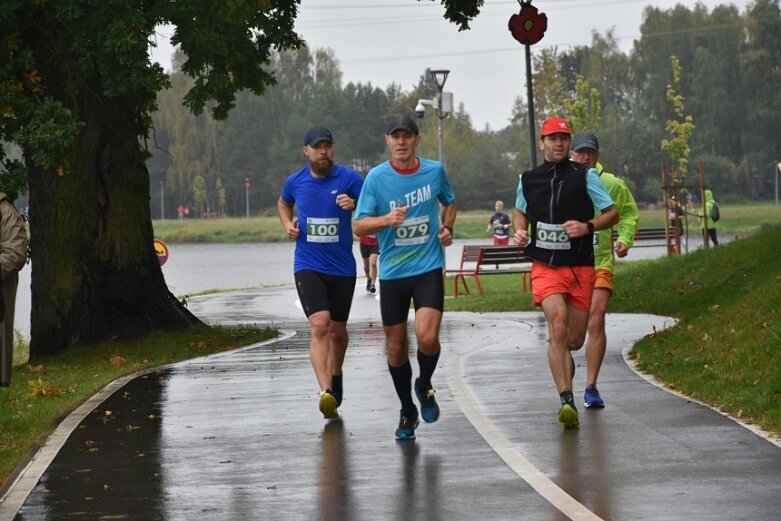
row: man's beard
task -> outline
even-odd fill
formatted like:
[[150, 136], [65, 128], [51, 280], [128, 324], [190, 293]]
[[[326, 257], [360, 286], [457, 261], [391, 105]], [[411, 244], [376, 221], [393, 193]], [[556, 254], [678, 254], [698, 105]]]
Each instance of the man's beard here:
[[310, 161], [310, 169], [316, 176], [320, 177], [324, 177], [330, 175], [333, 169], [334, 164], [332, 160], [328, 159], [322, 159], [315, 161]]

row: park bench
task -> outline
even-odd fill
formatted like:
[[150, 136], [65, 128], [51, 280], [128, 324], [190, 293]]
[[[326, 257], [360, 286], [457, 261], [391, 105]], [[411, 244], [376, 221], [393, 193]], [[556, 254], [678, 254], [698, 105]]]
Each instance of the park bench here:
[[[638, 228], [635, 237], [634, 247], [642, 247], [665, 246], [667, 239], [666, 233], [664, 227], [658, 227], [656, 228]], [[617, 231], [614, 229], [614, 240], [617, 239]]]
[[[666, 232], [664, 227], [656, 227], [654, 228], [639, 228], [636, 233], [633, 247], [653, 247], [666, 246], [667, 242]], [[613, 229], [613, 241], [617, 240], [618, 236], [617, 230]], [[669, 231], [672, 235], [673, 230]], [[670, 240], [674, 239], [671, 235]]]
[[465, 245], [463, 248], [459, 268], [455, 269], [445, 270], [444, 277], [453, 276], [454, 280], [454, 296], [459, 296], [459, 280], [462, 285], [465, 293], [470, 294], [466, 277], [473, 277], [477, 284], [479, 294], [483, 296], [483, 289], [480, 277], [487, 275], [522, 274], [523, 291], [527, 291], [527, 286], [530, 290], [529, 276], [531, 269], [531, 259], [525, 257], [523, 248], [515, 246]]

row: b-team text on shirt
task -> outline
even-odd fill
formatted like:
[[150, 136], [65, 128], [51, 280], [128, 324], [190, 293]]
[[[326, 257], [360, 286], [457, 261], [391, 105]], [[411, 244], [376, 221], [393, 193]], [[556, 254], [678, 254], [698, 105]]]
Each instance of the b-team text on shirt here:
[[391, 210], [392, 210], [398, 206], [404, 206], [413, 207], [431, 200], [432, 198], [432, 194], [431, 185], [427, 185], [410, 192], [404, 194], [402, 204], [399, 204], [399, 201], [393, 200], [389, 202]]

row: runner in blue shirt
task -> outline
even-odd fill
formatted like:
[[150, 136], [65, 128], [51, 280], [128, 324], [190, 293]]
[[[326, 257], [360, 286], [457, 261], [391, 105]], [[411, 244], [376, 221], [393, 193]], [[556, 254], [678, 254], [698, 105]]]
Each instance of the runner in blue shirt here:
[[[395, 435], [398, 440], [414, 439], [420, 416], [411, 396], [412, 370], [408, 355], [407, 318], [411, 301], [415, 309], [415, 331], [418, 348], [417, 357], [421, 374], [415, 381], [414, 388], [421, 405], [420, 415], [426, 423], [438, 420], [439, 411], [431, 381], [441, 350], [439, 333], [444, 305], [444, 288], [442, 276], [444, 265], [444, 247], [452, 244], [452, 230], [457, 211], [454, 193], [441, 163], [416, 157], [416, 149], [420, 142], [419, 128], [409, 116], [397, 116], [389, 123], [385, 137], [392, 158], [369, 171], [358, 203], [353, 230], [359, 236], [375, 234], [380, 242], [380, 308], [387, 344], [389, 369], [401, 406], [400, 420]], [[440, 225], [440, 203], [444, 206]]]
[[310, 358], [320, 389], [319, 409], [326, 418], [335, 418], [343, 397], [342, 368], [349, 339], [346, 327], [356, 283], [356, 263], [352, 251], [351, 215], [363, 183], [362, 178], [353, 170], [334, 163], [334, 143], [332, 133], [324, 127], [314, 127], [306, 133], [303, 150], [310, 164], [286, 179], [278, 203], [278, 214], [290, 240], [295, 240], [294, 276], [300, 301], [310, 325]]

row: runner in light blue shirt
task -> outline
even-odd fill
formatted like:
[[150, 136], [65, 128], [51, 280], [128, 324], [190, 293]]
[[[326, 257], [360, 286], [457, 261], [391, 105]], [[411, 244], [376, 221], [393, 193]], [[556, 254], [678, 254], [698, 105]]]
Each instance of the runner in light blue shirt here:
[[[392, 158], [369, 171], [360, 195], [353, 228], [358, 236], [376, 234], [380, 243], [380, 307], [387, 345], [389, 370], [401, 404], [400, 419], [395, 434], [397, 440], [414, 439], [420, 416], [427, 422], [435, 422], [440, 415], [431, 381], [441, 351], [439, 333], [444, 305], [444, 286], [443, 281], [444, 255], [443, 248], [452, 244], [452, 234], [457, 208], [452, 188], [441, 163], [417, 157], [415, 153], [420, 140], [418, 127], [409, 116], [402, 116], [391, 119], [385, 136]], [[412, 370], [408, 355], [407, 321], [411, 301], [414, 305], [420, 377], [415, 380], [414, 387], [421, 407], [420, 414], [412, 398]], [[443, 207], [440, 225], [440, 203]]]

